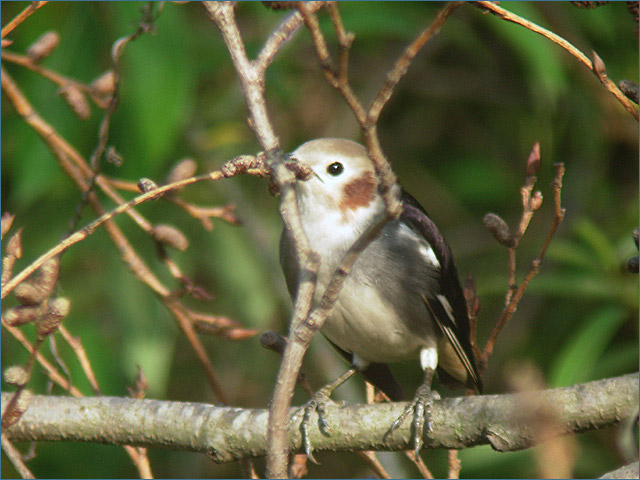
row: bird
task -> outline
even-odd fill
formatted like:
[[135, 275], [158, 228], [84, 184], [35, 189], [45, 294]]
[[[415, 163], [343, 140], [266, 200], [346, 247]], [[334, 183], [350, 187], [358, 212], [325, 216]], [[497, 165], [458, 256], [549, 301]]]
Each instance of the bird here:
[[[482, 393], [482, 383], [472, 349], [467, 308], [451, 249], [434, 223], [419, 203], [398, 185], [402, 211], [399, 218], [387, 222], [378, 235], [358, 256], [338, 295], [333, 309], [320, 330], [323, 335], [352, 366], [347, 372], [323, 391], [328, 393], [358, 372], [392, 401], [405, 401], [404, 391], [391, 372], [389, 363], [419, 361], [425, 376], [413, 400], [391, 427], [388, 433], [396, 429], [408, 415], [412, 415], [413, 439], [416, 455], [423, 445], [424, 424], [431, 431], [430, 411], [432, 402], [440, 396], [430, 388], [436, 369], [441, 380], [463, 384]], [[307, 165], [312, 171], [307, 180], [297, 180], [294, 186], [301, 225], [312, 249], [321, 256], [312, 306], [317, 306], [331, 278], [349, 249], [363, 233], [385, 215], [385, 203], [379, 191], [379, 179], [365, 147], [354, 141], [338, 138], [323, 138], [307, 141], [290, 154], [290, 159]], [[295, 303], [300, 270], [291, 233], [285, 227], [280, 238], [280, 261], [289, 293]], [[310, 444], [305, 440], [308, 454]]]

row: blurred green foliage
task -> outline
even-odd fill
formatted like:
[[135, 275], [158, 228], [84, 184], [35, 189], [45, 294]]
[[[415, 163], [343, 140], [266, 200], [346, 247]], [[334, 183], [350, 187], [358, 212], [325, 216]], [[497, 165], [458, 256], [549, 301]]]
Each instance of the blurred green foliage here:
[[[452, 244], [462, 277], [472, 271], [480, 295], [479, 341], [482, 346], [503, 304], [507, 281], [506, 252], [482, 226], [482, 215], [492, 210], [515, 226], [520, 214], [519, 188], [524, 179], [525, 160], [535, 141], [541, 142], [542, 162], [537, 187], [546, 197], [518, 251], [519, 281], [538, 251], [551, 223], [553, 162], [566, 162], [563, 196], [566, 216], [516, 315], [500, 336], [485, 376], [486, 393], [509, 392], [508, 372], [521, 365], [535, 365], [552, 388], [638, 370], [638, 279], [621, 268], [637, 251], [630, 234], [638, 224], [638, 125], [589, 71], [557, 46], [531, 32], [467, 5], [459, 9], [419, 54], [384, 111], [379, 128], [382, 144], [403, 185], [425, 206]], [[152, 31], [128, 45], [122, 58], [120, 105], [113, 118], [109, 141], [125, 159], [121, 167], [103, 162], [104, 174], [133, 181], [143, 176], [161, 182], [178, 159], [192, 156], [203, 173], [239, 154], [256, 152], [259, 147], [246, 123], [246, 108], [221, 36], [198, 3], [154, 5], [161, 12]], [[215, 401], [192, 350], [161, 303], [129, 273], [104, 231], [99, 231], [64, 254], [59, 291], [73, 301], [66, 327], [82, 339], [105, 395], [126, 395], [140, 364], [149, 379], [149, 397], [206, 402]], [[151, 222], [174, 224], [190, 237], [190, 249], [171, 255], [184, 271], [216, 296], [211, 302], [187, 301], [196, 309], [227, 316], [251, 328], [286, 332], [289, 304], [277, 262], [277, 241], [281, 227], [276, 200], [268, 195], [266, 180], [236, 178], [187, 188], [181, 196], [199, 205], [235, 204], [243, 227], [217, 221], [211, 233], [171, 204], [159, 200], [138, 208]], [[23, 227], [24, 253], [16, 271], [58, 242], [66, 232], [81, 197], [45, 146], [2, 95], [2, 211], [17, 215], [13, 230]], [[112, 43], [135, 30], [143, 4], [134, 2], [50, 2], [12, 32], [9, 50], [21, 53], [46, 30], [59, 31], [61, 44], [42, 65], [88, 84], [109, 68]], [[323, 79], [307, 32], [301, 31], [278, 55], [268, 72], [266, 84], [270, 113], [284, 148], [290, 151], [306, 140], [330, 135], [358, 139], [359, 129], [348, 108]], [[431, 21], [442, 4], [438, 2], [340, 3], [346, 27], [356, 34], [350, 62], [350, 77], [361, 99], [371, 98], [407, 42]], [[501, 2], [502, 6], [561, 35], [589, 55], [594, 49], [606, 63], [609, 78], [638, 80], [637, 26], [621, 1], [588, 11], [564, 2]], [[234, 406], [267, 407], [279, 359], [259, 347], [257, 338], [236, 342], [201, 336]], [[30, 466], [38, 477], [125, 477], [137, 474], [122, 449], [95, 445], [41, 444]], [[2, 62], [38, 112], [87, 159], [95, 147], [102, 114], [94, 105], [90, 120], [79, 121], [56, 93], [57, 86], [30, 71]], [[532, 477], [537, 473], [532, 450], [502, 455], [484, 447], [461, 451], [463, 477]], [[242, 475], [239, 465], [213, 465], [204, 455], [150, 450], [151, 464], [156, 477], [236, 477]], [[615, 429], [580, 436], [575, 476], [594, 477], [621, 464], [615, 445]], [[238, 20], [251, 56], [287, 13], [272, 12], [258, 2], [237, 5]], [[303, 366], [315, 388], [334, 378], [345, 367], [322, 339], [315, 340]], [[372, 475], [355, 455], [318, 453], [322, 466], [310, 466], [310, 477], [348, 477]], [[176, 286], [156, 256], [153, 243], [124, 215], [116, 220], [138, 251], [168, 285]], [[2, 366], [26, 362], [25, 351], [3, 331]], [[57, 341], [75, 383], [89, 396], [91, 391], [68, 347]], [[381, 455], [393, 475], [407, 477], [419, 474], [400, 455]], [[435, 475], [446, 475], [446, 452], [425, 451], [425, 459]], [[337, 392], [337, 398], [363, 401], [362, 380], [354, 380]], [[416, 364], [395, 369], [412, 389], [421, 379]], [[28, 2], [2, 2], [3, 26]], [[47, 378], [37, 371], [31, 386], [36, 393], [45, 392]], [[325, 13], [320, 22], [335, 52], [335, 36]], [[2, 476], [16, 475], [3, 455]], [[85, 207], [81, 226], [95, 217]], [[297, 391], [294, 403], [302, 404], [306, 397]]]

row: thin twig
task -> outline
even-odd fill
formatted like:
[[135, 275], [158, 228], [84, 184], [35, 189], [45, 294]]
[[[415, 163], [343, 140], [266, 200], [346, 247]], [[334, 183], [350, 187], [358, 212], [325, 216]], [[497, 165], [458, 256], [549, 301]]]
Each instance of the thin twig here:
[[449, 472], [448, 477], [450, 479], [459, 479], [460, 477], [461, 466], [461, 462], [458, 455], [458, 450], [454, 449], [448, 449], [448, 468]]
[[[119, 200], [118, 212], [106, 213], [94, 195], [89, 195], [89, 200], [97, 214], [103, 214], [98, 223], [104, 223], [108, 233], [137, 278], [152, 288], [161, 298], [166, 299], [171, 293], [151, 271], [139, 256], [117, 226], [110, 219], [122, 211], [130, 212], [131, 207], [145, 200], [145, 195], [150, 195], [148, 199], [156, 198], [165, 192], [197, 181], [222, 178], [235, 174], [228, 169], [225, 173], [215, 172], [211, 175], [202, 175], [161, 187], [126, 204], [122, 203], [121, 199], [101, 177], [97, 177], [97, 184], [113, 197]], [[63, 168], [83, 191], [87, 189], [86, 177], [92, 175], [92, 171], [81, 156], [57, 134], [57, 132], [39, 117], [7, 73], [2, 70], [2, 87], [14, 104], [19, 114], [38, 132], [53, 151]], [[14, 278], [2, 286], [2, 298], [37, 269], [43, 262], [90, 235], [99, 224], [95, 222], [67, 238], [51, 250], [43, 255]], [[183, 331], [188, 332], [187, 336], [208, 377], [213, 390], [219, 393], [221, 389], [211, 364], [192, 326], [185, 323], [183, 317], [174, 317]], [[264, 174], [264, 169], [257, 161], [243, 169], [237, 169], [237, 173]], [[173, 312], [177, 311], [178, 307], [173, 306]], [[246, 162], [242, 156], [238, 161]], [[234, 166], [234, 160], [227, 163]], [[68, 162], [71, 158], [75, 163]]]
[[3, 49], [0, 53], [0, 58], [6, 61], [26, 68], [50, 80], [61, 88], [72, 86], [78, 89], [83, 93], [87, 94], [100, 108], [105, 108], [109, 105], [104, 102], [102, 98], [95, 93], [88, 85], [74, 79], [64, 76], [57, 72], [36, 63], [26, 55], [22, 55]]
[[264, 71], [259, 70], [269, 64], [265, 60], [262, 65], [251, 62], [247, 56], [234, 16], [234, 2], [202, 2], [209, 15], [221, 31], [239, 78], [249, 110], [250, 120], [250, 125], [264, 150], [268, 151], [279, 147], [279, 141], [273, 129], [264, 100]]
[[428, 479], [432, 479], [435, 478], [424, 462], [420, 455], [416, 455], [414, 450], [405, 450], [405, 455], [415, 464], [423, 478]]
[[358, 456], [364, 460], [372, 471], [381, 479], [390, 479], [391, 477], [384, 467], [378, 459], [374, 451], [357, 451]]
[[386, 80], [369, 107], [368, 117], [368, 121], [372, 123], [376, 123], [383, 108], [386, 104], [400, 80], [406, 73], [415, 57], [426, 43], [435, 35], [438, 34], [441, 28], [452, 13], [459, 7], [465, 3], [455, 1], [447, 3], [445, 7], [440, 11], [430, 25], [415, 38], [396, 62], [393, 68], [388, 72]]
[[[48, 377], [66, 391], [68, 391], [73, 397], [81, 397], [82, 393], [75, 386], [71, 385], [65, 377], [57, 371], [55, 367], [40, 353], [36, 351], [35, 358], [38, 363], [46, 372]], [[34, 351], [34, 347], [22, 332], [20, 329], [9, 325], [5, 322], [4, 317], [2, 317], [2, 327], [6, 329], [18, 342], [22, 344], [29, 354]]]
[[22, 271], [14, 277], [3, 286], [1, 298], [5, 298], [16, 286], [27, 278], [33, 273], [47, 260], [56, 256], [67, 249], [74, 244], [85, 239], [96, 231], [99, 226], [112, 219], [116, 216], [142, 203], [159, 197], [171, 190], [204, 180], [216, 180], [223, 177], [221, 171], [215, 171], [210, 174], [194, 177], [161, 187], [146, 193], [142, 194], [126, 203], [120, 205], [110, 212], [106, 213], [83, 228], [69, 236], [48, 251], [43, 254]]
[[45, 5], [49, 1], [34, 1], [28, 6], [19, 14], [13, 19], [4, 27], [2, 29], [0, 33], [0, 37], [3, 39], [14, 29], [39, 8]]
[[[565, 39], [554, 33], [504, 9], [495, 3], [490, 1], [478, 1], [472, 3], [495, 14], [499, 17], [507, 21], [515, 23], [543, 36], [560, 46], [576, 58], [590, 70], [595, 74], [609, 92], [613, 94], [629, 113], [638, 121], [639, 116], [638, 105], [634, 103], [623, 94], [615, 83], [608, 78], [604, 72], [604, 65], [600, 59], [601, 67], [597, 69], [591, 60], [587, 56]], [[593, 52], [596, 57], [598, 56]]]
[[119, 102], [120, 66], [120, 59], [126, 46], [131, 42], [135, 40], [145, 33], [151, 31], [154, 20], [152, 9], [154, 5], [149, 2], [143, 6], [143, 17], [138, 23], [138, 28], [130, 35], [116, 41], [112, 49], [112, 57], [113, 87], [107, 107], [99, 127], [98, 136], [98, 142], [91, 155], [89, 162], [91, 173], [88, 188], [82, 192], [82, 197], [76, 209], [76, 213], [70, 223], [69, 233], [75, 230], [80, 219], [83, 207], [86, 205], [96, 185], [101, 166], [101, 159], [107, 147], [111, 120]]
[[520, 301], [529, 283], [539, 271], [539, 268], [548, 247], [558, 227], [564, 218], [565, 210], [561, 205], [561, 199], [562, 179], [564, 175], [565, 169], [563, 162], [554, 164], [556, 171], [552, 186], [554, 194], [554, 218], [538, 255], [532, 262], [530, 267], [522, 282], [511, 298], [509, 302], [505, 307], [491, 332], [483, 350], [482, 355], [485, 365], [487, 359], [491, 356], [497, 336], [515, 312]]
[[[293, 35], [297, 32], [302, 24], [302, 17], [298, 12], [294, 12], [287, 17], [274, 32], [271, 33], [257, 57], [254, 63], [259, 72], [265, 72], [268, 67], [272, 62], [284, 43], [291, 39]], [[316, 10], [320, 8], [323, 2], [316, 1], [308, 2], [311, 9]]]
[[62, 324], [58, 330], [60, 332], [64, 339], [70, 346], [74, 352], [81, 366], [83, 371], [93, 390], [96, 395], [100, 395], [102, 394], [89, 359], [79, 337], [72, 336]]
[[2, 449], [9, 459], [14, 467], [18, 472], [22, 478], [27, 479], [34, 479], [36, 478], [33, 474], [23, 462], [21, 453], [15, 448], [6, 435], [2, 432], [1, 439]]
[[[284, 166], [279, 147], [279, 143], [269, 119], [264, 96], [264, 73], [274, 53], [271, 46], [265, 47], [262, 59], [252, 62], [247, 56], [242, 38], [236, 23], [233, 4], [228, 2], [202, 2], [209, 15], [221, 32], [240, 81], [249, 112], [250, 124], [266, 154], [265, 162], [270, 171], [272, 182], [280, 192], [280, 212], [287, 229], [293, 237], [296, 254], [300, 260], [301, 270], [307, 277], [300, 279], [297, 299], [294, 306], [291, 325], [292, 330], [308, 317], [315, 288], [315, 276], [313, 272], [318, 272], [319, 258], [309, 247], [309, 243], [302, 228], [297, 208], [296, 196], [293, 185], [296, 180], [295, 174]], [[306, 348], [298, 342], [288, 342], [272, 400], [269, 418], [267, 468], [269, 476], [285, 477], [287, 473], [287, 437], [288, 423], [287, 416], [297, 376]], [[290, 28], [298, 28], [300, 24], [296, 19], [296, 23], [289, 24]], [[320, 4], [309, 5], [310, 9], [319, 8]]]

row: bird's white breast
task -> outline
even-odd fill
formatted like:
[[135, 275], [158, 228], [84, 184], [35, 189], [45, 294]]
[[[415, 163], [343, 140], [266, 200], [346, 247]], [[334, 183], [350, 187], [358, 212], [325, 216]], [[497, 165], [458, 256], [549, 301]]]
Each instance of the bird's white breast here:
[[[377, 259], [370, 251], [386, 248], [377, 242], [390, 241], [381, 236], [361, 254], [354, 267], [354, 271], [346, 278], [333, 310], [322, 329], [324, 335], [343, 350], [357, 355], [368, 362], [392, 362], [416, 359], [423, 348], [436, 346], [436, 342], [432, 330], [433, 326], [425, 307], [421, 304], [412, 311], [412, 318], [404, 319], [388, 297], [381, 294], [381, 289], [388, 288], [386, 282], [398, 276], [390, 275], [381, 267], [379, 271], [371, 263]], [[303, 225], [312, 249], [322, 255], [314, 301], [314, 305], [318, 304], [334, 272], [346, 251], [371, 223], [354, 221], [342, 224], [334, 212], [324, 212], [324, 215], [304, 215]], [[437, 262], [430, 247], [406, 227], [392, 230], [406, 237], [402, 241], [415, 244], [414, 252]], [[361, 262], [368, 262], [368, 271], [374, 270], [374, 274], [362, 274]], [[400, 287], [403, 295], [416, 295]]]

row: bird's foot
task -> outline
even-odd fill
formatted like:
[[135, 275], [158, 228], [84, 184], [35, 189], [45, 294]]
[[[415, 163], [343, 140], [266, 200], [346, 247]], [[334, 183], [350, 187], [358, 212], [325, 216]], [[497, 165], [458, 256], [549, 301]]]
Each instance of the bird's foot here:
[[326, 419], [326, 404], [330, 399], [331, 391], [326, 390], [327, 387], [325, 387], [315, 393], [311, 399], [301, 408], [303, 412], [302, 420], [300, 426], [303, 445], [308, 458], [314, 463], [319, 464], [313, 455], [313, 448], [309, 438], [309, 428], [311, 420], [311, 416], [314, 411], [318, 414], [318, 428], [325, 435], [329, 436], [331, 432], [330, 427]]
[[413, 400], [400, 416], [394, 422], [391, 426], [386, 435], [390, 434], [400, 427], [405, 418], [411, 414], [413, 417], [412, 425], [413, 429], [413, 436], [414, 452], [417, 457], [423, 445], [424, 428], [426, 427], [427, 431], [432, 431], [431, 408], [434, 401], [440, 399], [440, 395], [436, 392], [432, 391], [429, 384], [423, 384], [418, 389]]
[[333, 382], [318, 390], [306, 404], [302, 407], [303, 417], [300, 426], [302, 441], [308, 458], [314, 463], [319, 464], [313, 456], [313, 449], [309, 437], [309, 426], [312, 413], [316, 411], [318, 415], [318, 425], [320, 432], [327, 436], [330, 436], [331, 430], [326, 418], [326, 406], [327, 402], [331, 401], [330, 397], [334, 390], [352, 376], [358, 371], [354, 366]]

